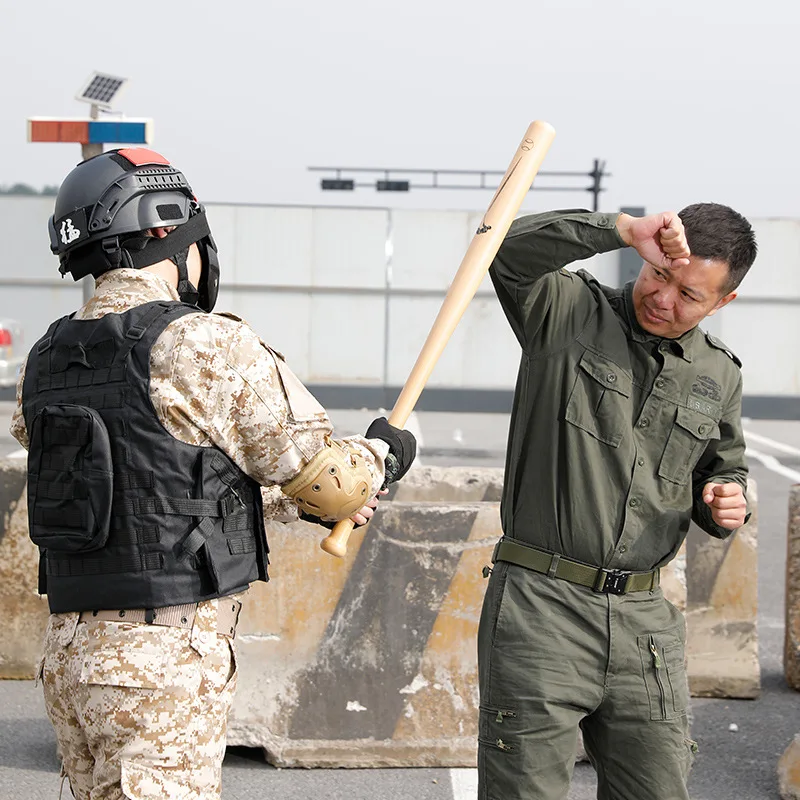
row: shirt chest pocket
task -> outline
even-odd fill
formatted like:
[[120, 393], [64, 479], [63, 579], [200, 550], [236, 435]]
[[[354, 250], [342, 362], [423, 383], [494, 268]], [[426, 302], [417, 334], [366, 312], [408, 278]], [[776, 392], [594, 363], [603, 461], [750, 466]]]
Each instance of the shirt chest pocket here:
[[701, 412], [679, 406], [659, 465], [658, 476], [675, 483], [685, 483], [710, 442], [720, 438], [720, 429], [717, 421]]
[[610, 360], [599, 354], [585, 351], [576, 369], [577, 374], [575, 383], [569, 397], [565, 413], [565, 420], [612, 447], [618, 447], [629, 424], [630, 412], [628, 404], [632, 389], [631, 376]]

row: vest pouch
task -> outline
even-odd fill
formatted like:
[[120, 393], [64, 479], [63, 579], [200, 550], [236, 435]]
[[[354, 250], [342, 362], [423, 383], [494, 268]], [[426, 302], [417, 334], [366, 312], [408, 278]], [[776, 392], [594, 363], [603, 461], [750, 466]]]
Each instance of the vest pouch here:
[[251, 582], [258, 579], [256, 560], [253, 555], [255, 548], [233, 553], [229, 541], [222, 535], [216, 535], [209, 538], [204, 544], [203, 551], [205, 565], [212, 580], [215, 592], [219, 597], [245, 590]]
[[113, 494], [113, 468], [108, 430], [99, 414], [94, 410], [80, 405], [59, 404], [46, 406], [36, 415], [31, 426], [28, 465], [28, 500], [30, 537], [37, 546], [53, 552], [84, 553], [103, 548], [108, 538]]

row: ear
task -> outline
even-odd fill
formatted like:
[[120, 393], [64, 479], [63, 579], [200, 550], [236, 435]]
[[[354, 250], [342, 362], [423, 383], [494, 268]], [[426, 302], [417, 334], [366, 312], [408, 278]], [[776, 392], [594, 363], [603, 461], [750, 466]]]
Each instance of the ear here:
[[168, 234], [174, 230], [176, 226], [171, 226], [169, 227], [165, 227], [153, 228], [149, 231], [151, 235], [155, 238], [160, 239], [165, 238]]
[[731, 302], [737, 297], [738, 293], [734, 291], [720, 298], [712, 310], [708, 312], [706, 316], [711, 316], [719, 310]]

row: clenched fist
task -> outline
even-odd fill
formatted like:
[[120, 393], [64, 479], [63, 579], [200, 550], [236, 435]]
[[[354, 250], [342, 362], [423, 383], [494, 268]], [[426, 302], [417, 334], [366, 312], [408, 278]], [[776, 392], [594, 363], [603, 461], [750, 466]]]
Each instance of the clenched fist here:
[[676, 212], [665, 212], [644, 217], [633, 217], [623, 213], [618, 216], [617, 229], [622, 239], [629, 246], [634, 247], [643, 259], [653, 265], [663, 267], [682, 267], [688, 265], [690, 253], [683, 224]]
[[746, 502], [742, 487], [737, 483], [718, 483], [708, 482], [703, 489], [703, 501], [710, 507], [713, 520], [718, 525], [729, 530], [733, 530], [744, 524], [746, 513]]

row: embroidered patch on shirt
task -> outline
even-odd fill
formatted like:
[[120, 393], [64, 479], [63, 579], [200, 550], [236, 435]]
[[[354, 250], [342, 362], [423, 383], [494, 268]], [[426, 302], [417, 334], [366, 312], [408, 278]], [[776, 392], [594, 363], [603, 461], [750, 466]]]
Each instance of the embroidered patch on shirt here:
[[687, 398], [687, 407], [691, 409], [699, 411], [711, 417], [717, 418], [719, 409], [712, 404], [691, 395]]
[[699, 375], [696, 379], [691, 388], [691, 392], [696, 395], [707, 398], [713, 401], [719, 401], [721, 398], [721, 387], [717, 382], [707, 375]]

